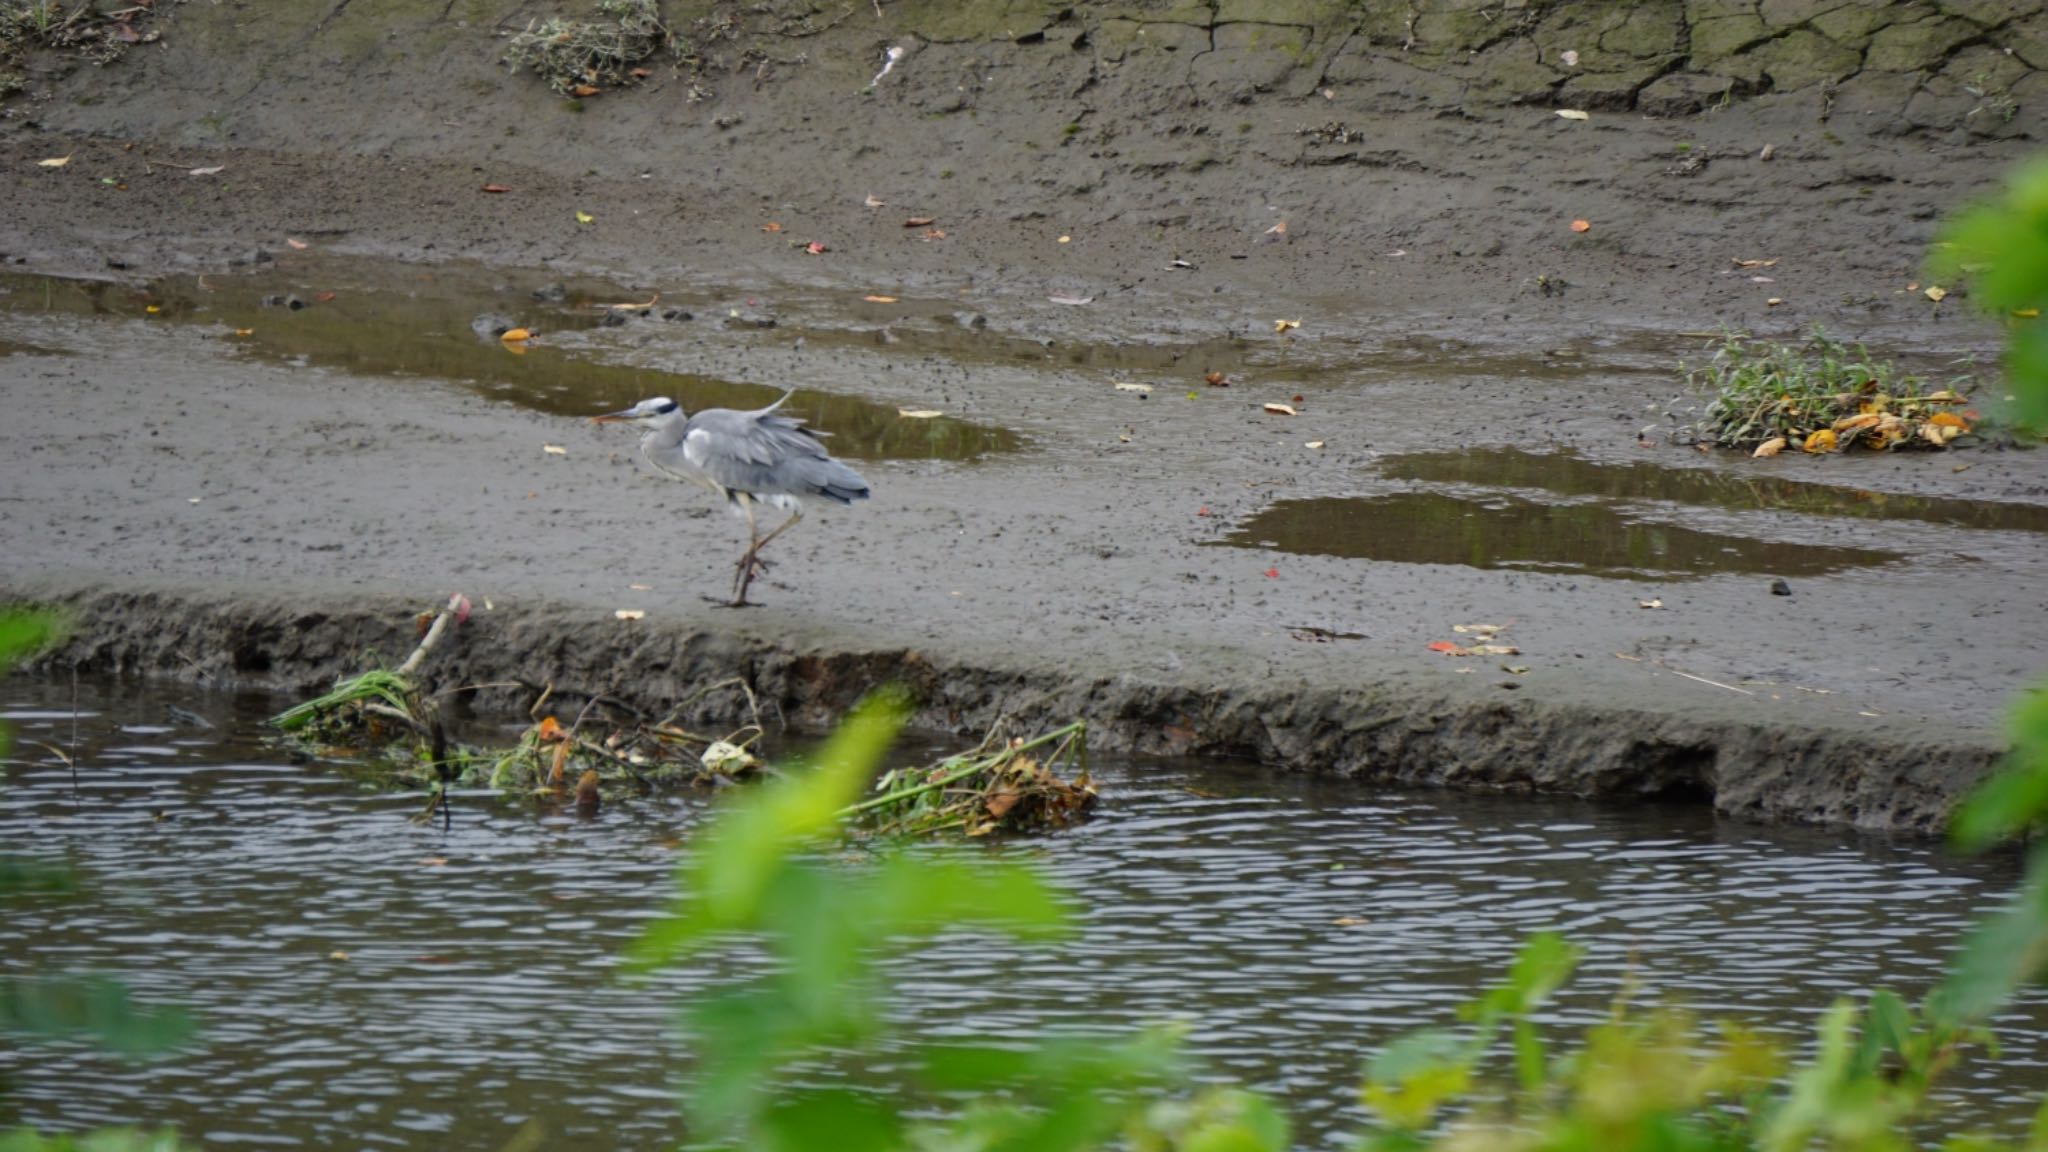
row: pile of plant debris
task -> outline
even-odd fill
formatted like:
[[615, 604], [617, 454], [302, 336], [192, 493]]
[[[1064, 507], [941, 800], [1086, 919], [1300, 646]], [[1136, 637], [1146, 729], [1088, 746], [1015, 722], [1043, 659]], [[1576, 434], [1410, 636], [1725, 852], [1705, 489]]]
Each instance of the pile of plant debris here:
[[1704, 419], [1691, 430], [1698, 440], [1749, 450], [1756, 457], [1771, 457], [1789, 446], [1810, 453], [1840, 452], [1856, 445], [1879, 451], [1900, 448], [1947, 448], [1972, 432], [1978, 416], [1967, 408], [1967, 375], [1937, 387], [1871, 355], [1862, 345], [1845, 345], [1816, 330], [1803, 344], [1789, 345], [1747, 340], [1739, 335], [1727, 334], [1707, 365], [1688, 371], [1680, 365], [1691, 388], [1708, 399]]
[[[769, 770], [750, 750], [763, 732], [750, 688], [737, 678], [708, 686], [675, 705], [666, 716], [656, 720], [606, 696], [590, 696], [567, 724], [548, 710], [558, 695], [551, 686], [540, 688], [528, 714], [532, 721], [510, 748], [487, 748], [451, 741], [441, 715], [439, 699], [470, 687], [429, 695], [415, 676], [443, 634], [468, 618], [470, 603], [458, 594], [438, 612], [420, 616], [420, 644], [397, 669], [375, 668], [339, 681], [332, 690], [274, 716], [271, 722], [293, 753], [308, 757], [341, 757], [366, 763], [384, 781], [401, 786], [434, 788], [437, 802], [450, 786], [477, 786], [547, 798], [574, 797], [581, 806], [596, 807], [604, 794], [620, 787], [644, 793], [662, 785], [722, 785]], [[688, 731], [675, 722], [683, 710], [704, 696], [734, 688], [744, 696], [754, 721], [735, 732], [715, 738]]]
[[993, 732], [978, 747], [922, 767], [890, 770], [876, 781], [874, 797], [841, 810], [841, 820], [877, 835], [923, 835], [955, 829], [973, 837], [993, 833], [1042, 831], [1068, 827], [1086, 817], [1098, 795], [1081, 762], [1085, 752], [1085, 721], [1076, 721], [1030, 739], [1002, 737]]
[[158, 9], [183, 0], [140, 0], [118, 5], [99, 5], [90, 0], [0, 0], [0, 98], [24, 89], [28, 56], [39, 49], [66, 52], [100, 66], [120, 59], [131, 45], [156, 42], [161, 34], [148, 26]]
[[[444, 807], [450, 788], [468, 786], [597, 809], [608, 796], [684, 787], [722, 787], [777, 772], [753, 751], [764, 732], [757, 701], [745, 679], [733, 678], [698, 689], [658, 718], [606, 695], [585, 696], [572, 714], [558, 707], [564, 695], [550, 686], [537, 688], [528, 723], [509, 746], [488, 747], [451, 740], [438, 701], [478, 686], [429, 693], [418, 674], [442, 637], [469, 617], [469, 601], [457, 594], [439, 610], [419, 616], [419, 644], [396, 669], [376, 668], [343, 679], [329, 691], [270, 719], [294, 757], [339, 759], [360, 763], [382, 785], [430, 789], [429, 814]], [[874, 835], [922, 835], [958, 829], [970, 835], [1062, 829], [1085, 817], [1097, 794], [1081, 764], [1086, 725], [1077, 721], [1033, 738], [1001, 738], [1002, 723], [977, 747], [926, 766], [889, 771], [876, 783], [876, 797], [847, 809], [841, 816]], [[750, 722], [720, 737], [692, 732], [677, 722], [688, 708], [727, 690], [742, 699]]]
[[527, 28], [512, 37], [504, 59], [515, 68], [532, 69], [551, 89], [568, 97], [596, 96], [606, 87], [621, 87], [651, 74], [642, 64], [664, 48], [680, 53], [680, 43], [661, 21], [657, 0], [596, 0], [597, 20], [577, 21], [554, 16], [544, 21], [530, 21]]

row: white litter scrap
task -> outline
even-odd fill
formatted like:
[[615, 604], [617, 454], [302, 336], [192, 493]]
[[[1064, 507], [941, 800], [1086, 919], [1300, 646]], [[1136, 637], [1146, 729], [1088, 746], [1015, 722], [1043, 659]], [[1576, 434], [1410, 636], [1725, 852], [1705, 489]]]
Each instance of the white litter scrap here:
[[870, 88], [875, 87], [883, 77], [887, 75], [893, 68], [906, 54], [906, 50], [900, 46], [892, 46], [887, 50], [885, 62], [882, 68], [870, 81]]

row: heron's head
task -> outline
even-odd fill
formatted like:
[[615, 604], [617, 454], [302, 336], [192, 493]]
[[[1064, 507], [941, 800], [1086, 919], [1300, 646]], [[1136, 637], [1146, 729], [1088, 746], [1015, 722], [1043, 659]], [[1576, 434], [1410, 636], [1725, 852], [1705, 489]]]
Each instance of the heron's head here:
[[596, 416], [592, 418], [595, 423], [627, 422], [649, 424], [681, 411], [677, 401], [664, 397], [645, 399], [625, 410]]

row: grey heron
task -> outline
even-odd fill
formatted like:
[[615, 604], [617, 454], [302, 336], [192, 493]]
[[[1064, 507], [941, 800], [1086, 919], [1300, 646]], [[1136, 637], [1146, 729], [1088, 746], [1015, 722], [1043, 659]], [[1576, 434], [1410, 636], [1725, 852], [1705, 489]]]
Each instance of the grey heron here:
[[[593, 417], [597, 423], [630, 422], [646, 429], [640, 445], [642, 455], [655, 470], [669, 477], [703, 484], [726, 499], [746, 519], [750, 544], [737, 565], [731, 607], [747, 606], [746, 592], [759, 566], [758, 551], [801, 519], [804, 500], [823, 499], [845, 504], [870, 497], [869, 485], [861, 476], [826, 452], [817, 432], [804, 426], [803, 420], [776, 412], [794, 392], [787, 392], [774, 403], [757, 410], [707, 409], [688, 416], [677, 402], [666, 397], [648, 398], [625, 410]], [[759, 535], [755, 504], [765, 504], [788, 512], [787, 518], [765, 536]]]

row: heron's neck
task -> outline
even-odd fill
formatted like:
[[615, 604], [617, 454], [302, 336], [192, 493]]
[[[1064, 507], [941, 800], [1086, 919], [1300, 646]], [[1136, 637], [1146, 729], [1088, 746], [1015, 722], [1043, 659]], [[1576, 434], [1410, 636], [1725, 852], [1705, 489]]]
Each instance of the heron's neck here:
[[665, 448], [673, 448], [681, 443], [688, 417], [680, 407], [654, 420], [644, 435], [641, 444], [643, 453]]

